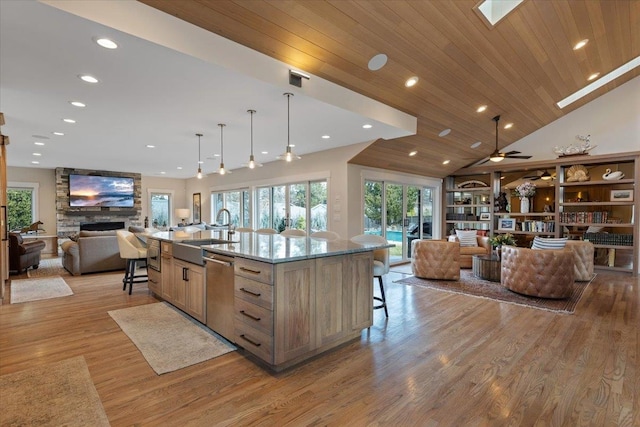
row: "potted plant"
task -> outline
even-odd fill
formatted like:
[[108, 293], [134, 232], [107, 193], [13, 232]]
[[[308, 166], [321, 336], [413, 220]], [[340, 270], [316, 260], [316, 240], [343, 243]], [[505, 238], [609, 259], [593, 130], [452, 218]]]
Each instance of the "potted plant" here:
[[516, 245], [514, 236], [510, 232], [505, 234], [499, 234], [492, 236], [489, 240], [489, 242], [495, 250], [496, 255], [500, 260], [501, 256], [501, 249], [502, 245], [512, 246]]

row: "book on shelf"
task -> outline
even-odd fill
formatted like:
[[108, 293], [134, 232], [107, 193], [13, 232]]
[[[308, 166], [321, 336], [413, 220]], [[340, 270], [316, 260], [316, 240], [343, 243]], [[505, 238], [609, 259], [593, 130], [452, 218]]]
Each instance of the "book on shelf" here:
[[608, 211], [597, 211], [595, 212], [560, 212], [560, 223], [607, 223], [608, 217]]

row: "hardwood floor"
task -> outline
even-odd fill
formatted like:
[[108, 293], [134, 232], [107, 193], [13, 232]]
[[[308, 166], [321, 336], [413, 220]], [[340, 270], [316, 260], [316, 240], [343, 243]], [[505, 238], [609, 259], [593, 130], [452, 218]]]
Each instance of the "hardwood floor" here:
[[381, 310], [375, 312], [374, 325], [357, 340], [323, 356], [279, 374], [271, 373], [237, 352], [158, 377], [131, 342], [107, 314], [109, 310], [156, 302], [143, 283], [134, 286], [133, 296], [122, 291], [122, 273], [64, 277], [76, 295], [50, 300], [0, 306], [0, 376], [83, 354], [112, 426], [139, 425], [306, 425], [501, 426], [505, 425], [578, 426], [640, 426], [639, 314], [640, 280], [625, 274], [598, 274], [572, 316], [392, 283], [404, 275], [392, 271], [385, 279], [390, 317], [386, 321]]

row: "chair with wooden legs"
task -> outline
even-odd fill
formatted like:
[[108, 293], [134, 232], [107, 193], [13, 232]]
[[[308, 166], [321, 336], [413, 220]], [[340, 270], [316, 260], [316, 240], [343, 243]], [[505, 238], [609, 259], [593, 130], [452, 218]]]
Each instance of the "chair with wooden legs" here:
[[[374, 278], [378, 279], [381, 296], [380, 297], [374, 296], [373, 299], [381, 303], [373, 306], [374, 309], [384, 308], [385, 315], [388, 319], [388, 312], [384, 288], [383, 276], [389, 272], [390, 267], [389, 254], [389, 249], [387, 248], [374, 250], [373, 256], [374, 260], [373, 272]], [[350, 240], [355, 243], [364, 244], [388, 244], [387, 240], [383, 236], [364, 234], [353, 236]]]

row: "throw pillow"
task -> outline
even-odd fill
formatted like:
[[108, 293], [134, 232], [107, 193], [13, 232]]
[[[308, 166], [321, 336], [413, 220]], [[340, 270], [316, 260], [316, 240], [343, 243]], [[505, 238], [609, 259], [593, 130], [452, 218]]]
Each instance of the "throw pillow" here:
[[541, 250], [548, 249], [557, 250], [564, 249], [568, 238], [546, 238], [535, 236], [531, 249]]
[[68, 238], [72, 241], [77, 242], [79, 237], [79, 233], [74, 233], [68, 236]]
[[476, 239], [477, 234], [476, 230], [455, 230], [457, 236], [461, 247], [478, 247], [477, 241], [477, 237]]

